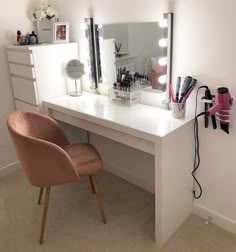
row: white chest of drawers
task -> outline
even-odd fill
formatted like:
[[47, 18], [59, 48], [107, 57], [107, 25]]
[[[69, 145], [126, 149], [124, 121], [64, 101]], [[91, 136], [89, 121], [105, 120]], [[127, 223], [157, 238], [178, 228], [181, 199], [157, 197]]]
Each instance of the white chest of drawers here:
[[68, 85], [70, 81], [65, 74], [65, 65], [69, 60], [78, 58], [78, 51], [76, 43], [70, 43], [68, 44], [46, 44], [30, 46], [8, 46], [7, 51], [10, 74], [16, 108], [16, 110], [39, 111], [43, 111], [41, 104], [42, 100], [66, 94]]

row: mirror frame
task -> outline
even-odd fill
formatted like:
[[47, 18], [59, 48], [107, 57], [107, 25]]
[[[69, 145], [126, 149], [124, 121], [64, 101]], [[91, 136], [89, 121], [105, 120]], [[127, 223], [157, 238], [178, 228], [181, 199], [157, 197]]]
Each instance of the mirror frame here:
[[98, 30], [97, 25], [94, 24], [94, 22], [93, 18], [86, 18], [84, 19], [86, 26], [85, 35], [88, 41], [90, 58], [90, 68], [92, 83], [92, 88], [94, 88], [96, 90], [98, 87], [98, 78], [99, 80], [98, 74], [100, 70], [99, 69], [98, 59], [100, 59], [99, 46], [98, 48], [99, 45], [97, 41], [98, 39]]
[[167, 40], [168, 38], [167, 56], [168, 63], [167, 64], [167, 77], [166, 94], [166, 103], [170, 103], [171, 99], [170, 101], [169, 85], [171, 85], [172, 81], [172, 72], [173, 54], [173, 31], [174, 17], [173, 13], [164, 13], [163, 16], [163, 18], [168, 20], [168, 35]]
[[[85, 18], [85, 22], [87, 25], [88, 30], [86, 34], [86, 36], [89, 42], [90, 53], [91, 71], [93, 77], [92, 80], [94, 83], [95, 90], [96, 89], [98, 88], [98, 83], [101, 83], [102, 78], [101, 73], [101, 63], [100, 54], [99, 35], [99, 31], [98, 24], [94, 24], [93, 18]], [[167, 50], [167, 72], [166, 93], [166, 101], [163, 102], [166, 103], [170, 103], [169, 86], [172, 81], [172, 77], [173, 45], [173, 29], [174, 17], [173, 13], [164, 13], [163, 15], [163, 19], [166, 19], [168, 23], [168, 33], [167, 37], [168, 41]], [[148, 91], [152, 93], [152, 90]]]
[[[84, 64], [80, 61], [77, 59], [72, 59], [68, 61], [65, 67], [67, 76], [71, 79], [73, 80], [77, 80], [81, 78], [85, 73], [84, 68]], [[71, 66], [69, 65], [73, 62], [76, 62], [76, 66], [74, 67], [76, 67], [81, 70], [76, 71], [78, 72], [80, 76], [77, 78], [72, 77], [72, 75], [70, 73], [69, 69]]]

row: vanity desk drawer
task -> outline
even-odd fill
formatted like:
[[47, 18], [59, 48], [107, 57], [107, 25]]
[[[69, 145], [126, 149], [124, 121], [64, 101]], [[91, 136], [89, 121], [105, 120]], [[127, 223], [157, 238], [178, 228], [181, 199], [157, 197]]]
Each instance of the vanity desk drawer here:
[[77, 43], [60, 43], [62, 44], [44, 43], [46, 44], [28, 45], [10, 45], [6, 47], [10, 75], [13, 93], [17, 110], [36, 111], [43, 112], [42, 100], [47, 98], [65, 95], [67, 91], [68, 82], [73, 82], [68, 79], [63, 70], [66, 64], [69, 60], [78, 58], [78, 47]]
[[33, 80], [25, 79], [13, 76], [11, 76], [12, 85], [14, 96], [17, 99], [24, 101], [33, 105], [38, 106], [39, 104], [38, 94], [37, 89], [36, 82]]
[[26, 111], [33, 112], [39, 112], [39, 107], [33, 106], [29, 104], [16, 100], [15, 101], [16, 110]]
[[32, 79], [35, 79], [36, 78], [35, 73], [35, 69], [33, 67], [29, 66], [21, 65], [10, 63], [9, 66], [11, 75], [14, 75]]
[[32, 53], [27, 51], [28, 52], [24, 52], [12, 51], [8, 50], [7, 52], [8, 58], [9, 63], [15, 63], [27, 65], [32, 66], [34, 65], [33, 58], [33, 57]]

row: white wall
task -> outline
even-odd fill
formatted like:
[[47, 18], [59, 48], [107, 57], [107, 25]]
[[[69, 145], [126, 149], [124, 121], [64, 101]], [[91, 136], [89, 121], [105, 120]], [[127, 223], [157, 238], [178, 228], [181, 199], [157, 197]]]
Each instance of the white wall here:
[[[232, 95], [236, 100], [236, 77], [235, 73], [236, 53], [236, 31], [235, 27], [236, 19], [235, 13], [236, 7], [236, 0], [224, 0], [176, 0], [173, 6], [173, 10], [175, 14], [174, 49], [174, 76], [183, 75], [191, 75], [196, 77], [200, 82], [200, 84], [208, 85], [214, 93], [219, 86], [228, 86]], [[219, 129], [214, 131], [210, 126], [208, 130], [203, 127], [203, 121], [200, 122], [200, 137], [201, 163], [197, 177], [201, 183], [203, 188], [203, 195], [201, 199], [195, 201], [195, 211], [203, 216], [211, 215], [216, 222], [232, 231], [236, 232], [236, 202], [235, 198], [236, 192], [236, 115], [236, 106], [233, 105], [231, 115], [230, 134], [228, 135]]]
[[6, 126], [6, 121], [7, 117], [10, 112], [14, 111], [14, 105], [8, 66], [6, 52], [5, 48], [8, 44], [12, 44], [15, 42], [16, 34], [16, 30], [21, 30], [23, 35], [24, 33], [32, 31], [32, 23], [28, 17], [29, 12], [33, 5], [34, 1], [37, 2], [37, 0], [14, 0], [10, 1], [1, 1], [2, 12], [0, 16], [0, 28], [1, 32], [0, 41], [0, 170], [7, 166], [9, 166], [16, 161], [16, 156], [10, 139], [8, 133]]

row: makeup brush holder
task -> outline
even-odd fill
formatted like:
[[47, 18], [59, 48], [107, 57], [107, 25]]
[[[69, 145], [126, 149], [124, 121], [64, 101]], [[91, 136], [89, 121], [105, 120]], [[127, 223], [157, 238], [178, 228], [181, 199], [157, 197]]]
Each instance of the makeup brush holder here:
[[186, 109], [186, 103], [176, 103], [172, 102], [172, 116], [176, 118], [181, 118], [185, 117]]

